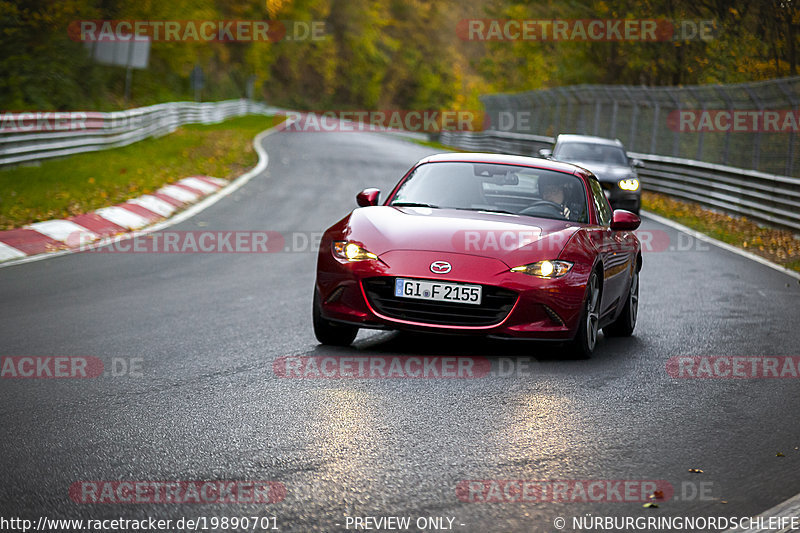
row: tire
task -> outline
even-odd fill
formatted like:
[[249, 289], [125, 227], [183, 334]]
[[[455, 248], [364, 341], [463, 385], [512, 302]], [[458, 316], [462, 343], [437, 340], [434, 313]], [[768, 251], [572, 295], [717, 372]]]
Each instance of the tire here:
[[595, 348], [599, 331], [599, 315], [602, 291], [601, 290], [597, 272], [593, 271], [590, 276], [587, 285], [584, 307], [577, 332], [569, 347], [571, 355], [577, 358], [585, 359], [590, 357]]
[[314, 333], [317, 339], [321, 344], [337, 346], [350, 346], [357, 334], [359, 328], [354, 326], [334, 323], [322, 317], [320, 295], [315, 287], [312, 316]]
[[632, 277], [630, 290], [623, 310], [619, 316], [614, 322], [603, 328], [604, 335], [611, 337], [626, 337], [631, 336], [635, 328], [638, 315], [639, 285], [639, 273], [637, 269]]

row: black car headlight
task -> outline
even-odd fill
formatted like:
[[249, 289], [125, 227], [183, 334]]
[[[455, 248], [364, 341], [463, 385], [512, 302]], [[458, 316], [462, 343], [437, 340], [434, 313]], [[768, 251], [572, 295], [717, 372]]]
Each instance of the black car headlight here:
[[618, 181], [618, 185], [621, 189], [632, 192], [638, 190], [640, 186], [638, 179], [634, 178], [629, 178]]
[[515, 267], [510, 270], [512, 272], [517, 272], [544, 278], [558, 278], [563, 276], [569, 272], [573, 265], [573, 263], [566, 261], [555, 260], [553, 261], [545, 260], [534, 263]]

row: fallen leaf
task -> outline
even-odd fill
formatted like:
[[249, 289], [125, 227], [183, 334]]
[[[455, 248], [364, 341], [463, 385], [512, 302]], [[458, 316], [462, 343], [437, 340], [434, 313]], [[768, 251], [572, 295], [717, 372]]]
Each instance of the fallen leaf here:
[[692, 468], [688, 469], [688, 472], [693, 473], [704, 473], [704, 471], [700, 469]]
[[648, 502], [643, 505], [643, 507], [648, 508], [658, 508], [659, 506], [655, 503], [652, 502]]
[[777, 457], [785, 457], [784, 453], [778, 452], [776, 454]]
[[652, 494], [647, 498], [650, 499], [657, 499], [662, 500], [664, 499], [664, 495], [663, 491], [659, 490], [652, 492]]

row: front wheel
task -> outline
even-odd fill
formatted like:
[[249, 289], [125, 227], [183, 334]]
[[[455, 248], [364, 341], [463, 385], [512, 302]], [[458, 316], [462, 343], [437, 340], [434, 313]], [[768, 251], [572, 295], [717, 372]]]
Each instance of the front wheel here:
[[590, 357], [596, 345], [599, 329], [599, 313], [601, 297], [601, 291], [599, 282], [597, 272], [593, 271], [590, 276], [587, 285], [586, 299], [578, 330], [575, 337], [570, 344], [571, 353], [576, 357], [585, 359]]
[[314, 333], [317, 339], [321, 344], [339, 346], [349, 346], [356, 337], [359, 328], [344, 324], [339, 324], [329, 321], [322, 317], [321, 310], [321, 301], [318, 290], [315, 287], [312, 316]]
[[606, 336], [626, 337], [632, 335], [636, 324], [638, 313], [639, 289], [639, 272], [635, 271], [631, 280], [631, 285], [628, 297], [622, 312], [614, 322], [603, 328], [603, 331]]

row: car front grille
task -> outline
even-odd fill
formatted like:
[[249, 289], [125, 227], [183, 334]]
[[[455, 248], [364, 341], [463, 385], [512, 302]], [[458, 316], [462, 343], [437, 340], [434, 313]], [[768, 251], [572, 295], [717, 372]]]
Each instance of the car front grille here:
[[482, 301], [481, 305], [399, 298], [394, 295], [395, 278], [382, 277], [363, 279], [364, 289], [370, 304], [377, 312], [391, 318], [435, 325], [464, 326], [490, 326], [502, 322], [512, 309], [517, 299], [517, 294], [512, 291], [492, 286], [482, 285]]

